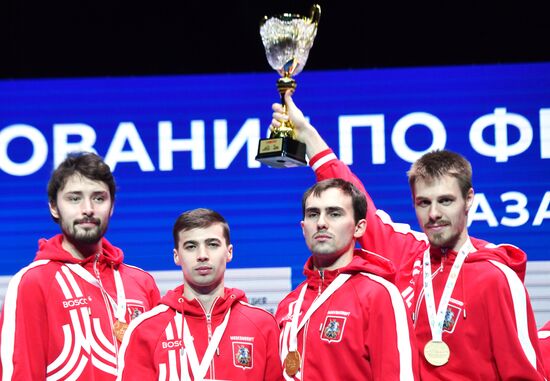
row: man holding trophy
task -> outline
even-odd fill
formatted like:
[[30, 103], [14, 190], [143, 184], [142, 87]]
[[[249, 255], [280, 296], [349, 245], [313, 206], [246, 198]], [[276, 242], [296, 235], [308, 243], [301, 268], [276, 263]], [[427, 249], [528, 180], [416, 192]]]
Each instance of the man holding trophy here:
[[363, 236], [366, 228], [367, 199], [351, 182], [336, 178], [319, 182], [306, 191], [302, 200], [303, 219], [301, 224], [306, 244], [312, 254], [304, 266], [305, 281], [283, 299], [277, 309], [276, 318], [281, 328], [280, 351], [285, 380], [418, 380], [418, 356], [414, 341], [414, 331], [403, 300], [397, 288], [393, 283], [395, 274], [394, 267], [389, 260], [375, 253], [355, 248], [356, 240]]
[[[406, 308], [397, 288], [393, 283], [395, 273], [392, 263], [380, 255], [355, 248], [355, 243], [365, 232], [367, 199], [352, 183], [339, 179], [330, 179], [318, 183], [306, 191], [302, 199], [303, 219], [301, 223], [306, 243], [312, 254], [303, 268], [307, 280], [283, 299], [277, 308], [276, 317], [281, 329], [280, 354], [284, 369], [285, 380], [418, 380], [418, 358], [411, 321], [406, 312]], [[270, 65], [282, 76], [277, 85], [283, 101], [286, 91], [295, 89], [295, 82], [291, 77], [302, 70], [313, 42], [320, 13], [320, 6], [313, 6], [311, 18], [286, 14], [264, 20], [260, 31]], [[306, 165], [305, 153], [311, 157], [315, 145], [304, 145], [304, 138], [288, 118], [273, 121], [271, 138], [260, 141], [257, 159], [267, 165], [278, 168]], [[278, 105], [277, 111], [285, 114], [285, 105]]]

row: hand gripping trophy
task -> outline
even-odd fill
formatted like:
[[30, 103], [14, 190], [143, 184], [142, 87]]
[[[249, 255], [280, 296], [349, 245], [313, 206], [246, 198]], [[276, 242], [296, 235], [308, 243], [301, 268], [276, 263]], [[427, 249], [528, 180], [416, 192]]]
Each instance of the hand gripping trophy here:
[[[300, 73], [304, 67], [317, 32], [320, 15], [320, 5], [313, 5], [310, 18], [294, 14], [284, 14], [263, 19], [260, 28], [260, 33], [268, 61], [271, 67], [278, 72], [281, 77], [277, 82], [277, 88], [281, 97], [281, 102], [284, 106], [284, 95], [288, 89], [296, 89], [296, 82], [293, 77]], [[292, 124], [289, 120], [277, 128], [272, 130], [268, 139], [261, 139], [259, 143], [257, 160], [271, 167], [277, 168], [303, 166], [308, 165], [305, 156], [306, 148], [304, 144], [296, 140]]]

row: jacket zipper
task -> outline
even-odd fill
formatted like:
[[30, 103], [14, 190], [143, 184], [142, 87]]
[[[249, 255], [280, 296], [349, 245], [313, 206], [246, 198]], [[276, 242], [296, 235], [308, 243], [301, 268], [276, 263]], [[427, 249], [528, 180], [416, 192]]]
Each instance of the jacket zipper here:
[[[212, 330], [212, 312], [216, 303], [218, 298], [216, 298], [212, 304], [209, 312], [205, 312], [206, 321], [207, 325], [208, 339], [208, 344], [210, 344], [213, 335]], [[211, 379], [215, 379], [215, 377], [214, 358], [213, 358], [210, 365], [210, 377]], [[216, 348], [216, 353], [219, 357], [219, 348]], [[202, 303], [201, 306], [202, 308]], [[203, 310], [204, 312], [204, 307]]]
[[320, 276], [321, 281], [319, 286], [318, 295], [321, 295], [323, 286], [324, 284], [324, 272], [321, 270], [320, 272], [319, 270]]

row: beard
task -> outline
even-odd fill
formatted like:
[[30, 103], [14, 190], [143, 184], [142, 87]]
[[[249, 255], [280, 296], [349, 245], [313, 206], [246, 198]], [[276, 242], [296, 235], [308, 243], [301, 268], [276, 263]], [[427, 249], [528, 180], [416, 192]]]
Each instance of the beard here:
[[446, 232], [436, 233], [427, 236], [431, 246], [443, 248], [453, 248], [458, 241], [460, 237], [460, 233]]
[[[96, 244], [101, 240], [107, 230], [107, 226], [102, 224], [101, 220], [93, 218], [86, 219], [75, 220], [71, 224], [64, 221], [60, 221], [63, 233], [70, 241], [76, 244]], [[79, 225], [84, 222], [93, 223], [94, 226], [85, 228]]]

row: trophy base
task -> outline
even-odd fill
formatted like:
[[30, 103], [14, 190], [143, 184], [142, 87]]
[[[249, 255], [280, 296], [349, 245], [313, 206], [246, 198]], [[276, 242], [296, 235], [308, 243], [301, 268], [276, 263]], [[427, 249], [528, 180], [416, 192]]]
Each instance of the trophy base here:
[[286, 137], [280, 137], [278, 138], [260, 139], [258, 149], [258, 153], [255, 159], [270, 167], [277, 168], [283, 168], [303, 166], [307, 166], [306, 155], [306, 148], [305, 144], [293, 139]]

